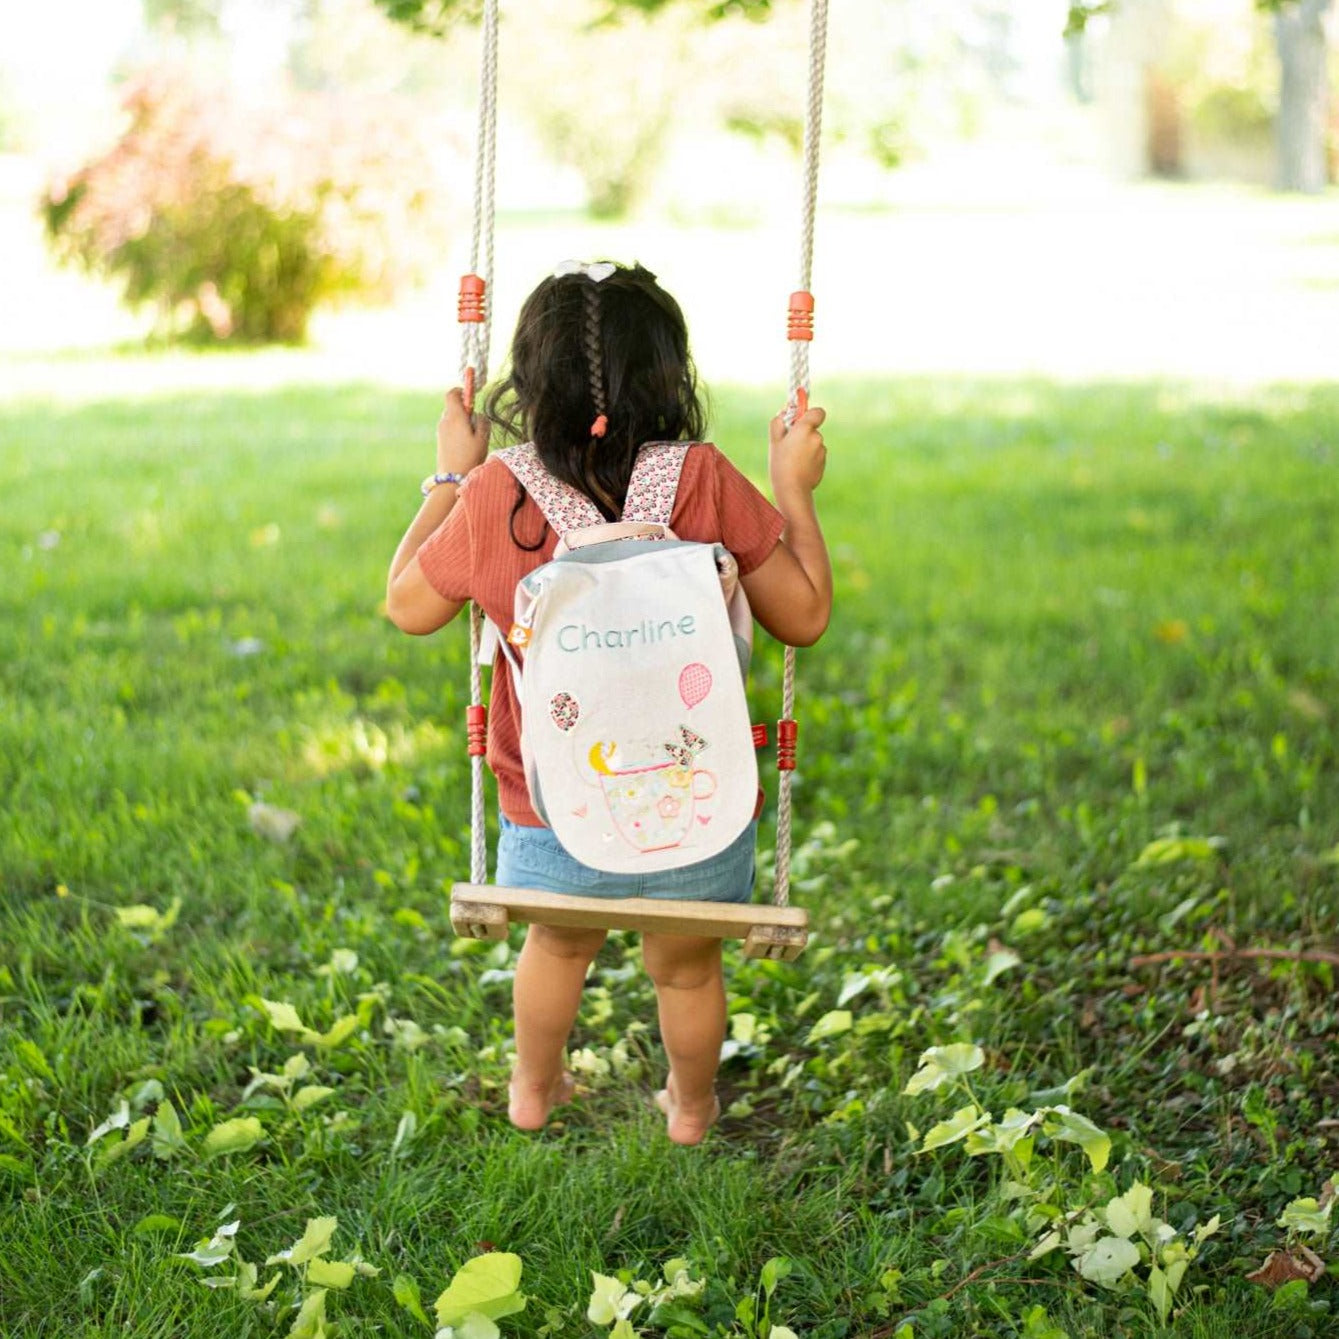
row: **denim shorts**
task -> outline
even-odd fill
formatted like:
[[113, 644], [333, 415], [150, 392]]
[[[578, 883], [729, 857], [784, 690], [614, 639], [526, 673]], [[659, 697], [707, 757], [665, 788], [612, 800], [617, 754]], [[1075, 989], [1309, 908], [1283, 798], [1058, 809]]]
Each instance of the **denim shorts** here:
[[517, 825], [501, 815], [495, 879], [499, 886], [608, 898], [632, 897], [713, 901], [742, 903], [750, 900], [754, 885], [757, 821], [751, 822], [734, 843], [712, 858], [676, 869], [643, 874], [607, 873], [588, 866], [570, 857], [549, 828]]

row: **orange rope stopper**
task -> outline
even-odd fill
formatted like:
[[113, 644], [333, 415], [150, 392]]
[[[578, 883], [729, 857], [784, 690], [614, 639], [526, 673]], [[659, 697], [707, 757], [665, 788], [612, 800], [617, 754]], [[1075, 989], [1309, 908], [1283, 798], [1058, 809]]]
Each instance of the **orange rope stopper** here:
[[809, 291], [800, 290], [791, 294], [789, 302], [787, 338], [792, 341], [812, 341], [814, 321], [814, 297]]
[[461, 277], [458, 301], [458, 322], [463, 323], [483, 323], [485, 319], [485, 303], [486, 283], [483, 278], [475, 274], [467, 274]]
[[769, 740], [769, 733], [767, 723], [756, 723], [751, 726], [753, 743], [756, 750], [767, 747]]
[[784, 718], [777, 721], [777, 767], [779, 771], [794, 771], [796, 767], [796, 756], [798, 724], [794, 719]]
[[487, 726], [487, 707], [481, 704], [467, 706], [466, 715], [467, 722], [468, 754], [472, 757], [482, 757], [486, 755]]
[[476, 386], [476, 372], [473, 364], [466, 367], [463, 380], [462, 395], [464, 406], [468, 413], [473, 417]]

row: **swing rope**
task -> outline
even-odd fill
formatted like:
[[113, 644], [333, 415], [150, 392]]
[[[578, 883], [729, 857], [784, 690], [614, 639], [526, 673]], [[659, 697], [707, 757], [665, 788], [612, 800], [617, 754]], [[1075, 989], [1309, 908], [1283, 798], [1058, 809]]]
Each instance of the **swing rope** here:
[[[827, 0], [811, 0], [810, 57], [808, 95], [805, 124], [801, 243], [798, 290], [791, 297], [788, 331], [791, 347], [790, 374], [786, 420], [788, 425], [807, 408], [809, 383], [809, 347], [813, 334], [813, 299], [810, 291], [814, 246], [827, 28]], [[784, 652], [782, 716], [778, 723], [778, 795], [775, 881], [773, 899], [776, 906], [788, 906], [792, 841], [792, 783], [798, 727], [794, 717], [795, 681], [795, 648], [786, 645]]]
[[[486, 381], [492, 307], [488, 296], [493, 280], [495, 217], [495, 171], [498, 47], [498, 0], [485, 0], [482, 22], [479, 115], [476, 149], [473, 229], [469, 273], [461, 279], [458, 319], [461, 324], [461, 378], [467, 410], [473, 411], [475, 393]], [[809, 345], [813, 336], [813, 300], [810, 289], [813, 259], [827, 30], [828, 0], [811, 0], [809, 83], [805, 124], [799, 289], [791, 296], [787, 334], [791, 344], [787, 426], [808, 407]], [[471, 884], [487, 883], [484, 772], [488, 710], [483, 703], [481, 658], [483, 615], [477, 604], [470, 605], [470, 705], [467, 712], [468, 749], [471, 762]], [[792, 837], [792, 776], [795, 766], [797, 724], [794, 718], [795, 650], [787, 645], [784, 654], [782, 717], [778, 722], [778, 806], [774, 905], [788, 907]]]
[[[494, 266], [495, 165], [497, 102], [498, 0], [486, 0], [483, 13], [480, 71], [479, 116], [476, 144], [473, 223], [469, 273], [461, 279], [458, 316], [461, 327], [461, 381], [467, 410], [473, 415], [476, 390], [485, 384], [491, 331], [491, 290]], [[486, 825], [484, 780], [487, 710], [483, 702], [481, 659], [483, 613], [477, 603], [470, 604], [470, 706], [467, 713], [468, 747], [471, 765], [471, 882], [482, 884], [487, 878]], [[484, 261], [480, 271], [480, 248]]]

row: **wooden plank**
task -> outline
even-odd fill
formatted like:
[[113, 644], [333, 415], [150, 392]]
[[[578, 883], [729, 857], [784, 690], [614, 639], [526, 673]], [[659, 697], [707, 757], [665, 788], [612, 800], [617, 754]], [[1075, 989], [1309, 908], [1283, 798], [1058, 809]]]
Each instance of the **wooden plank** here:
[[808, 915], [805, 908], [673, 899], [605, 899], [530, 890], [458, 883], [452, 886], [452, 924], [471, 921], [469, 916], [457, 916], [458, 907], [501, 908], [510, 922], [545, 924], [569, 928], [609, 928], [647, 932], [747, 939], [754, 927], [773, 927], [793, 933], [785, 940], [789, 946], [807, 937]]
[[794, 961], [807, 946], [808, 931], [785, 926], [761, 925], [754, 924], [745, 936], [744, 955], [750, 958], [765, 958], [783, 961]]
[[451, 905], [451, 921], [456, 934], [462, 937], [495, 940], [502, 940], [507, 937], [508, 920], [505, 908], [492, 903], [458, 900], [453, 897]]

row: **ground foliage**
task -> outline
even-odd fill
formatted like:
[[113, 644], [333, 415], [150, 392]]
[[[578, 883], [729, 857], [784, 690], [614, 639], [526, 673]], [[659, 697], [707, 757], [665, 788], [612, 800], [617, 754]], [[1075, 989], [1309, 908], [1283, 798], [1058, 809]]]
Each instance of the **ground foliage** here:
[[[0, 695], [0, 1331], [7, 1335], [429, 1334], [435, 1322], [457, 1334], [841, 1336], [1319, 1336], [1336, 1332], [1331, 1276], [1270, 1290], [1245, 1278], [1276, 1249], [1334, 1253], [1324, 1187], [1339, 1161], [1335, 905], [1339, 881], [1335, 447], [1339, 393], [1282, 388], [1217, 398], [1173, 386], [1086, 387], [935, 382], [836, 385], [824, 506], [838, 573], [835, 629], [802, 660], [797, 895], [813, 909], [817, 943], [796, 965], [730, 961], [732, 1027], [722, 1073], [725, 1120], [702, 1150], [670, 1147], [647, 1098], [661, 1074], [651, 1003], [633, 942], [614, 938], [597, 961], [574, 1043], [580, 1098], [542, 1138], [514, 1134], [503, 1119], [514, 947], [452, 942], [443, 888], [467, 868], [464, 637], [404, 638], [378, 615], [385, 562], [417, 498], [434, 410], [432, 398], [355, 387], [0, 408]], [[765, 397], [721, 394], [718, 437], [758, 472]], [[760, 714], [776, 713], [779, 660], [764, 651], [754, 673]]]

